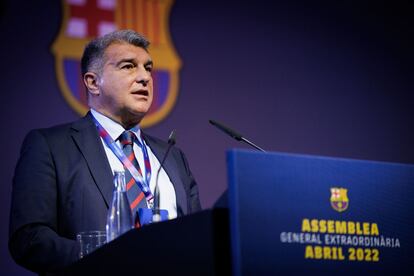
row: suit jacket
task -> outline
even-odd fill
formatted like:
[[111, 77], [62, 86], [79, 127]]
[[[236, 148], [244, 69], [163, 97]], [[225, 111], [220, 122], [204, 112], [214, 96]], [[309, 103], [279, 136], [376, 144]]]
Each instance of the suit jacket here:
[[[89, 112], [85, 117], [73, 123], [45, 129], [33, 130], [26, 137], [22, 146], [20, 158], [16, 167], [13, 183], [10, 223], [9, 250], [17, 263], [33, 271], [40, 272], [53, 271], [61, 268], [77, 260], [79, 247], [75, 240], [78, 232], [93, 230], [105, 230], [108, 207], [112, 199], [113, 187], [113, 175], [97, 130]], [[174, 146], [165, 162], [164, 168], [175, 188], [178, 217], [201, 210], [198, 193], [198, 189], [183, 152]], [[144, 134], [144, 139], [160, 161], [166, 150], [167, 144], [159, 139]]]

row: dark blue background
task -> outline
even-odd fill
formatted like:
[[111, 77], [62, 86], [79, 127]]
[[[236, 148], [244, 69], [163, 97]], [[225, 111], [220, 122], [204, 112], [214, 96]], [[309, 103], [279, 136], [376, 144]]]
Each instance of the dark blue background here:
[[[183, 62], [178, 100], [169, 117], [159, 124], [146, 130], [151, 134], [166, 138], [172, 129], [177, 129], [178, 144], [186, 153], [199, 184], [203, 208], [210, 207], [226, 187], [225, 149], [244, 146], [225, 136], [208, 124], [208, 119], [215, 119], [228, 124], [267, 150], [410, 163], [414, 163], [413, 131], [414, 123], [414, 97], [413, 93], [414, 29], [411, 5], [394, 2], [376, 1], [184, 1], [176, 0], [171, 12], [170, 27], [172, 39]], [[31, 129], [75, 120], [78, 116], [66, 103], [58, 89], [54, 68], [54, 58], [50, 50], [61, 23], [61, 5], [59, 1], [8, 1], [1, 2], [0, 28], [1, 40], [1, 123], [2, 127], [1, 206], [0, 255], [2, 275], [24, 273], [10, 258], [7, 250], [8, 222], [12, 176], [23, 137]]]

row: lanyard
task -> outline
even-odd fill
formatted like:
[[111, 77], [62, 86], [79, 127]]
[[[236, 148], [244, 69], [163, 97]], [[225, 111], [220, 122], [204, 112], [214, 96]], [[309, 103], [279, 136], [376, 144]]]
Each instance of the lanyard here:
[[151, 167], [148, 152], [145, 145], [142, 143], [138, 143], [141, 148], [143, 152], [146, 176], [145, 181], [142, 175], [141, 168], [139, 172], [136, 168], [132, 163], [126, 156], [123, 151], [116, 143], [109, 134], [97, 120], [92, 116], [98, 130], [100, 136], [111, 150], [130, 173], [135, 180], [137, 184], [144, 194], [148, 203], [152, 202], [153, 196], [149, 187], [150, 180], [151, 176]]

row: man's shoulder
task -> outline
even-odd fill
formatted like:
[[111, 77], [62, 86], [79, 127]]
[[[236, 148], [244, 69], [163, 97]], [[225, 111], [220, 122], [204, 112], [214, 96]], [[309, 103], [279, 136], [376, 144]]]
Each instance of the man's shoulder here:
[[60, 124], [48, 127], [32, 129], [27, 135], [27, 137], [33, 136], [36, 135], [40, 135], [48, 139], [60, 139], [64, 136], [74, 131], [78, 131], [82, 129], [82, 128], [89, 127], [93, 124], [92, 120], [89, 117], [89, 115], [86, 115], [86, 116], [74, 121]]

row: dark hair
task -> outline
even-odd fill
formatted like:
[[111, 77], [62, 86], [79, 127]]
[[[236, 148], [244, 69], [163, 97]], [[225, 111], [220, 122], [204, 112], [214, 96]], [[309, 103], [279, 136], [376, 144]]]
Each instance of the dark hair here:
[[81, 60], [81, 72], [83, 77], [86, 72], [91, 71], [100, 74], [103, 66], [103, 56], [105, 51], [111, 44], [116, 43], [123, 43], [123, 42], [143, 48], [147, 51], [147, 49], [150, 43], [144, 36], [132, 30], [118, 30], [94, 39], [88, 43], [85, 47]]

